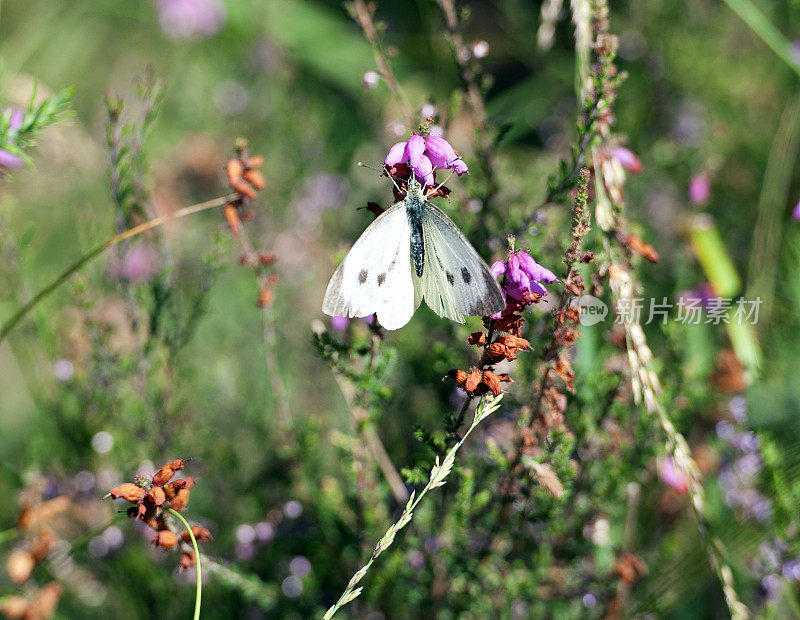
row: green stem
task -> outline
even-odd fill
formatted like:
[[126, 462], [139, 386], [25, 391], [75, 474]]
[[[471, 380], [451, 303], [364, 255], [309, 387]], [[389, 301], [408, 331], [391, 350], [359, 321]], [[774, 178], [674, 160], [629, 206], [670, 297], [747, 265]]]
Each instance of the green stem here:
[[727, 5], [742, 19], [767, 46], [796, 73], [800, 76], [800, 66], [795, 56], [793, 48], [790, 42], [750, 0], [724, 0]]
[[196, 584], [196, 597], [193, 620], [199, 620], [201, 608], [202, 586], [202, 574], [201, 569], [200, 554], [195, 537], [188, 523], [181, 514], [170, 508], [165, 510], [176, 517], [184, 526], [189, 534], [195, 555], [195, 560], [197, 577]]
[[11, 330], [37, 305], [70, 277], [74, 273], [78, 271], [92, 259], [102, 253], [110, 247], [124, 240], [131, 238], [168, 222], [205, 210], [221, 206], [229, 202], [239, 199], [240, 195], [236, 193], [186, 207], [167, 215], [155, 218], [116, 235], [108, 239], [85, 254], [51, 282], [42, 289], [29, 301], [25, 304], [4, 324], [0, 326], [0, 343], [4, 340]]

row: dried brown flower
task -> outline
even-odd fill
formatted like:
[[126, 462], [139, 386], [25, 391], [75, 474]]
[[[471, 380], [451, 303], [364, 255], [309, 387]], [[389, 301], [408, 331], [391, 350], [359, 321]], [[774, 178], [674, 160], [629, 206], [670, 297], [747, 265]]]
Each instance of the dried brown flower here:
[[129, 502], [136, 503], [140, 502], [145, 496], [147, 492], [145, 489], [133, 483], [123, 483], [123, 484], [111, 490], [106, 497], [111, 497], [114, 499], [122, 498]]

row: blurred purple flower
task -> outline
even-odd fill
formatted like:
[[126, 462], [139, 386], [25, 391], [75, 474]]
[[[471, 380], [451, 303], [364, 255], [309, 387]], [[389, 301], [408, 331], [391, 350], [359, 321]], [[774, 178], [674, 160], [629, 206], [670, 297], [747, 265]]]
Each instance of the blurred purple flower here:
[[196, 35], [206, 38], [212, 37], [221, 29], [225, 22], [226, 16], [224, 7], [219, 0], [156, 0], [156, 10], [161, 29], [166, 36], [174, 40], [188, 39]]
[[710, 180], [707, 175], [702, 173], [696, 175], [691, 178], [688, 191], [689, 199], [695, 204], [701, 206], [707, 204], [710, 198], [711, 190]]
[[109, 275], [113, 278], [127, 281], [133, 284], [141, 284], [150, 280], [157, 274], [161, 267], [161, 260], [156, 250], [146, 243], [140, 243], [129, 248], [122, 259], [112, 258], [109, 262]]
[[407, 163], [416, 176], [427, 186], [433, 185], [435, 181], [434, 169], [452, 169], [459, 175], [469, 172], [467, 165], [463, 162], [449, 142], [440, 136], [431, 135], [426, 139], [414, 133], [407, 142], [399, 142], [391, 147], [385, 159], [385, 165], [390, 168], [402, 163]]
[[[532, 296], [539, 297], [546, 295], [547, 291], [541, 282], [551, 283], [557, 280], [556, 276], [549, 270], [540, 265], [527, 253], [523, 251], [516, 251], [510, 255], [506, 261], [497, 261], [492, 264], [490, 271], [495, 278], [502, 276], [501, 289], [504, 295], [510, 295], [518, 301], [528, 301]], [[500, 319], [501, 313], [497, 313], [490, 318]]]
[[761, 584], [767, 598], [772, 599], [776, 598], [779, 594], [782, 586], [782, 582], [779, 575], [775, 574], [769, 574], [762, 579]]
[[798, 582], [796, 581], [800, 581], [800, 561], [796, 560], [791, 560], [785, 563], [784, 563], [781, 570], [784, 577], [788, 580]]
[[799, 204], [797, 204], [792, 212], [792, 217], [797, 220], [800, 220], [800, 202], [797, 203]]
[[689, 488], [687, 479], [683, 472], [676, 467], [674, 461], [670, 456], [659, 459], [657, 466], [659, 476], [663, 482], [674, 489], [681, 494], [687, 494]]
[[[13, 154], [3, 149], [0, 149], [0, 167], [5, 168], [11, 168], [16, 167], [22, 164], [24, 160], [20, 157]], [[23, 116], [23, 111], [17, 108], [12, 108], [9, 123], [9, 130], [17, 130], [22, 124]], [[4, 109], [4, 114], [8, 109]]]
[[639, 174], [642, 170], [642, 166], [641, 162], [634, 152], [627, 148], [623, 147], [615, 147], [611, 152], [612, 157], [618, 161], [623, 167], [633, 174]]
[[[334, 331], [338, 332], [342, 332], [346, 330], [351, 319], [342, 314], [330, 318], [331, 326]], [[358, 319], [367, 324], [372, 323], [375, 314], [371, 314]]]

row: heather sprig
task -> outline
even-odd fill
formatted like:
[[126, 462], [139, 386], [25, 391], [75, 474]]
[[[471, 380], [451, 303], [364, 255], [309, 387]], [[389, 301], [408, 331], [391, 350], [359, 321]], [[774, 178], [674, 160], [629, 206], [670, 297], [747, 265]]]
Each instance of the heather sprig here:
[[348, 583], [344, 591], [335, 604], [329, 608], [324, 616], [324, 620], [328, 620], [334, 616], [339, 609], [359, 596], [363, 590], [363, 586], [358, 586], [377, 558], [393, 544], [396, 536], [413, 518], [415, 510], [427, 493], [445, 484], [455, 464], [456, 453], [478, 425], [500, 407], [500, 401], [504, 395], [500, 395], [483, 397], [476, 408], [472, 423], [458, 442], [448, 450], [445, 456], [440, 462], [438, 456], [430, 471], [428, 482], [419, 493], [413, 492], [399, 518], [388, 528], [383, 536], [376, 545], [368, 562], [355, 573]]
[[28, 152], [36, 143], [43, 130], [47, 127], [66, 122], [72, 115], [71, 104], [74, 87], [67, 87], [37, 103], [38, 91], [34, 89], [26, 109], [6, 108], [0, 114], [0, 154], [6, 153], [0, 161], [0, 167], [11, 167], [23, 162], [33, 164]]

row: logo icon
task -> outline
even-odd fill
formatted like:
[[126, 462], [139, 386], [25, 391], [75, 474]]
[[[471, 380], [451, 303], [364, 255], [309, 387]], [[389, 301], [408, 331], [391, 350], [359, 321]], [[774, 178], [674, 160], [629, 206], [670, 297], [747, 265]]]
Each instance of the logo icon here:
[[594, 325], [604, 320], [608, 313], [608, 306], [600, 299], [591, 295], [582, 295], [578, 303], [579, 315], [579, 320], [581, 325], [588, 326]]

